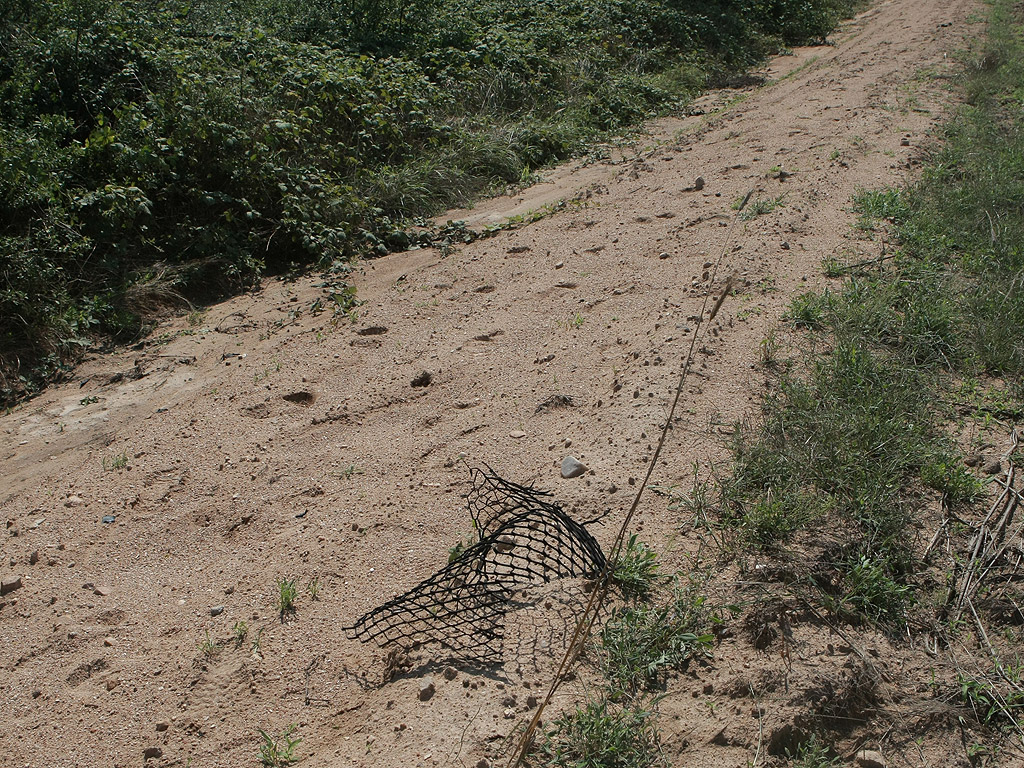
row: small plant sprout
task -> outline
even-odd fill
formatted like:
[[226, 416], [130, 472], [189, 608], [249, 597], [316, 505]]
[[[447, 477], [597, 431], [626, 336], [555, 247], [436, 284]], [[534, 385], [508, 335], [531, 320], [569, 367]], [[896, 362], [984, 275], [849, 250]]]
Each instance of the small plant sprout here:
[[112, 457], [104, 457], [101, 463], [104, 470], [107, 471], [119, 470], [125, 468], [128, 464], [128, 457], [126, 452], [122, 450], [122, 452]]
[[297, 762], [298, 758], [294, 754], [295, 747], [301, 742], [302, 738], [292, 738], [291, 734], [295, 731], [297, 724], [292, 723], [277, 736], [272, 736], [262, 729], [257, 729], [263, 741], [259, 748], [259, 758], [263, 766], [270, 768], [279, 768]]
[[199, 648], [202, 654], [208, 659], [213, 657], [219, 653], [221, 649], [221, 647], [219, 643], [211, 637], [209, 630], [205, 630], [205, 639], [200, 643]]
[[627, 596], [642, 599], [648, 595], [658, 577], [658, 566], [656, 553], [649, 549], [645, 543], [637, 541], [637, 534], [630, 537], [625, 549], [615, 564], [612, 576], [613, 580]]
[[248, 634], [249, 628], [248, 624], [243, 620], [235, 623], [232, 629], [236, 645], [241, 648]]
[[277, 605], [281, 620], [284, 621], [288, 615], [294, 614], [296, 610], [295, 602], [298, 595], [298, 590], [295, 579], [290, 579], [280, 578], [276, 583], [278, 594], [278, 600]]
[[321, 582], [318, 576], [314, 576], [307, 584], [307, 592], [312, 600], [315, 601], [319, 600], [321, 588]]

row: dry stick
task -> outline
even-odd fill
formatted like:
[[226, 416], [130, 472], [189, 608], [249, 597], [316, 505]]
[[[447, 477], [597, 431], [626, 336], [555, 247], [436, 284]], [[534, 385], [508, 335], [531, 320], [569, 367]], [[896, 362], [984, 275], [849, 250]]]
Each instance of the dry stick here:
[[[967, 570], [954, 610], [954, 620], [962, 615], [965, 605], [1005, 550], [1005, 531], [1011, 522], [1019, 494], [1014, 487], [1015, 477], [1015, 468], [1011, 463], [1002, 484], [1003, 490], [976, 531], [971, 543], [971, 553], [968, 561]], [[1011, 432], [1011, 445], [1003, 458], [1007, 463], [1019, 444], [1019, 434], [1015, 428]], [[990, 527], [997, 510], [1001, 510], [994, 527]]]
[[[617, 536], [603, 569], [598, 578], [545, 697], [540, 703], [520, 740], [518, 748], [509, 763], [509, 768], [516, 768], [521, 765], [533, 743], [533, 738], [541, 720], [542, 715], [586, 641], [608, 590], [614, 564], [620, 552], [629, 526], [658, 461], [674, 417], [690, 367], [707, 308], [709, 294], [705, 294], [703, 305], [691, 341], [671, 406], [657, 445], [646, 472]], [[737, 208], [724, 245], [714, 269], [712, 281], [731, 243], [734, 230], [740, 214], [754, 192], [752, 187], [746, 194]], [[707, 323], [714, 319], [731, 289], [736, 273], [730, 276], [708, 315]]]

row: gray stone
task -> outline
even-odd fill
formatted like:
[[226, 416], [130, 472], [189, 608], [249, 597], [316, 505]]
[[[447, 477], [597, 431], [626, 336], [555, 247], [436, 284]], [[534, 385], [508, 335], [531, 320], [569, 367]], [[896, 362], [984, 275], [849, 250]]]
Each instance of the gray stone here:
[[12, 577], [0, 581], [0, 596], [4, 596], [19, 589], [23, 586], [21, 577]]
[[450, 681], [455, 679], [458, 673], [456, 669], [452, 666], [448, 666], [443, 670], [443, 675], [445, 679]]
[[155, 759], [160, 758], [163, 754], [162, 749], [157, 746], [152, 746], [145, 749], [143, 753], [144, 759]]
[[155, 730], [158, 732], [163, 732], [168, 730], [170, 725], [169, 721], [160, 721], [155, 724]]
[[864, 749], [857, 753], [856, 759], [856, 763], [859, 768], [885, 768], [886, 764], [883, 755], [878, 751]]
[[561, 463], [561, 476], [567, 479], [576, 478], [586, 473], [589, 468], [573, 456], [566, 456]]
[[428, 701], [434, 694], [436, 689], [432, 678], [427, 677], [420, 682], [418, 697], [420, 701]]
[[224, 612], [225, 608], [223, 605], [218, 605], [210, 608], [210, 616], [217, 616]]

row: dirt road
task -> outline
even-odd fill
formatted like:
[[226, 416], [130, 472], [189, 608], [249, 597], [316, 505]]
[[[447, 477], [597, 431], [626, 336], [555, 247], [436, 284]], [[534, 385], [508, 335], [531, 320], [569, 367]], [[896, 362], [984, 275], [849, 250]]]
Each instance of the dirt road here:
[[[983, 33], [978, 3], [955, 0], [884, 0], [842, 28], [829, 44], [771, 61], [762, 86], [711, 94], [693, 106], [694, 116], [653, 125], [648, 149], [620, 161], [559, 170], [550, 182], [459, 215], [476, 227], [568, 198], [578, 201], [535, 223], [442, 254], [426, 249], [366, 263], [354, 278], [362, 304], [354, 321], [313, 312], [317, 280], [268, 281], [262, 291], [165, 324], [142, 346], [90, 358], [71, 380], [0, 418], [0, 508], [6, 526], [0, 575], [14, 589], [0, 599], [0, 764], [14, 766], [256, 766], [260, 727], [275, 734], [295, 722], [303, 766], [473, 766], [494, 755], [548, 680], [545, 656], [506, 657], [506, 666], [484, 673], [416, 665], [381, 687], [360, 686], [385, 674], [385, 652], [346, 638], [341, 628], [445, 564], [449, 548], [471, 530], [464, 502], [469, 466], [489, 465], [509, 479], [551, 490], [578, 520], [610, 512], [594, 534], [607, 546], [651, 455], [702, 304], [735, 271], [740, 285], [699, 345], [681, 413], [653, 481], [684, 489], [728, 455], [724, 445], [735, 421], [753, 414], [765, 379], [757, 361], [766, 335], [788, 342], [779, 320], [793, 295], [822, 285], [821, 259], [857, 260], [878, 255], [884, 243], [852, 234], [851, 194], [911, 178], [948, 103], [955, 54]], [[819, 627], [795, 626], [792, 659], [755, 650], [738, 621], [710, 660], [671, 683], [662, 707], [665, 751], [675, 765], [731, 766], [783, 751], [801, 712], [826, 680], [843, 681], [855, 657]], [[895, 733], [867, 718], [851, 727], [846, 747], [881, 749], [891, 765], [960, 765], [964, 751], [943, 726], [918, 718], [909, 698]], [[636, 528], [671, 568], [684, 567], [701, 542], [660, 495], [646, 495]], [[894, 688], [913, 694], [923, 659], [895, 654], [882, 638], [868, 638]], [[297, 578], [297, 615], [279, 622], [275, 581]], [[571, 454], [590, 468], [582, 478], [562, 479], [558, 465]], [[732, 204], [751, 190], [752, 219], [736, 222]], [[437, 691], [422, 702], [419, 688], [428, 675]], [[538, 408], [552, 396], [565, 396], [563, 408]], [[305, 588], [318, 577], [318, 600]]]

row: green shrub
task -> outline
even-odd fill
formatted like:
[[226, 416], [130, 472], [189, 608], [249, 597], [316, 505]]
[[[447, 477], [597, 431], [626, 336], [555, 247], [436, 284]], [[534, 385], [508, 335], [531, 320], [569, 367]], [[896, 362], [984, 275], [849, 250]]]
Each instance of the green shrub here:
[[208, 0], [51, 0], [40, 4], [16, 0], [0, 5], [0, 318], [0, 402], [9, 403], [60, 376], [90, 343], [135, 339], [157, 309], [214, 299], [254, 285], [262, 275], [312, 267], [344, 273], [350, 259], [408, 246], [407, 222], [517, 182], [531, 170], [580, 151], [587, 141], [683, 103], [717, 73], [746, 68], [783, 44], [826, 35], [841, 7], [836, 0], [647, 1], [633, 0], [539, 0], [527, 4], [482, 0], [242, 0], [230, 4]]

